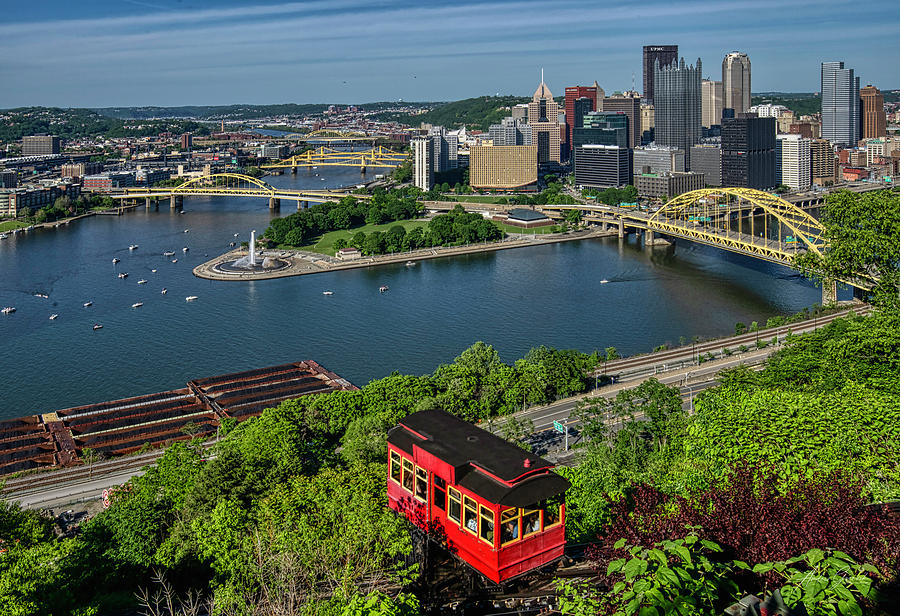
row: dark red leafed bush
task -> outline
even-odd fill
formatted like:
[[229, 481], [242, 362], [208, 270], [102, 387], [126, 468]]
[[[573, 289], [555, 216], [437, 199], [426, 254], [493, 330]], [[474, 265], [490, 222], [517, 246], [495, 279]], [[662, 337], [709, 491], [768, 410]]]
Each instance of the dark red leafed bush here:
[[665, 539], [684, 536], [687, 526], [701, 526], [700, 535], [721, 545], [724, 549], [723, 558], [740, 560], [752, 564], [788, 559], [814, 548], [831, 548], [845, 552], [858, 561], [873, 563], [884, 576], [895, 575], [900, 564], [900, 517], [890, 515], [886, 508], [868, 505], [862, 496], [863, 482], [840, 472], [822, 473], [806, 479], [800, 479], [787, 491], [779, 491], [777, 475], [773, 468], [744, 465], [732, 469], [726, 484], [689, 498], [665, 494], [648, 485], [637, 485], [630, 492], [628, 497], [611, 503], [611, 526], [588, 551], [589, 558], [603, 564], [618, 556], [612, 546], [621, 537], [629, 544], [648, 545]]

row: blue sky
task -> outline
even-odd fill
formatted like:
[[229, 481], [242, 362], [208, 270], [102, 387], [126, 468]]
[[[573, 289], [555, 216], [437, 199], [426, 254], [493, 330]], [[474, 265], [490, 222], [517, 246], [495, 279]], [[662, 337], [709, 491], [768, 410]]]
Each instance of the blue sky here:
[[566, 85], [600, 83], [608, 92], [631, 88], [632, 74], [640, 90], [642, 44], [676, 44], [687, 61], [703, 60], [704, 74], [720, 80], [722, 56], [735, 49], [750, 55], [754, 91], [817, 91], [821, 60], [842, 60], [866, 82], [884, 89], [900, 88], [900, 1], [878, 0], [856, 3], [827, 0], [710, 0], [618, 2], [551, 0], [438, 1], [320, 0], [285, 2], [170, 0], [38, 0], [5, 4], [0, 32], [0, 108], [31, 105], [64, 106], [206, 105], [239, 103], [330, 102], [348, 103], [387, 100], [452, 100], [486, 94], [532, 94], [543, 66], [550, 90], [561, 95]]

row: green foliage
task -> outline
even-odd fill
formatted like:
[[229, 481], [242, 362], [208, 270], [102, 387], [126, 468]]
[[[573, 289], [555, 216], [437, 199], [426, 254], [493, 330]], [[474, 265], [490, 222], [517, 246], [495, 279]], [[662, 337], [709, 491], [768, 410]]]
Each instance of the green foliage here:
[[817, 93], [770, 93], [766, 94], [752, 96], [752, 105], [768, 103], [784, 106], [795, 113], [795, 118], [799, 120], [800, 116], [805, 115], [812, 115], [821, 112], [821, 96]]
[[412, 593], [401, 593], [393, 599], [380, 591], [375, 591], [365, 596], [358, 595], [354, 596], [344, 609], [341, 616], [417, 616], [422, 613], [422, 608], [417, 598]]
[[627, 556], [611, 561], [605, 574], [615, 580], [611, 593], [600, 597], [600, 607], [617, 616], [647, 615], [712, 614], [737, 598], [738, 587], [731, 578], [732, 566], [715, 560], [714, 556], [723, 550], [713, 542], [700, 539], [697, 534], [692, 533], [681, 539], [661, 541], [648, 548], [640, 546], [626, 546], [623, 538], [614, 547], [626, 550]]
[[569, 469], [556, 469], [573, 483], [567, 494], [567, 535], [571, 540], [584, 541], [596, 536], [608, 518], [610, 498], [619, 498], [630, 483], [651, 480], [657, 473], [664, 474], [670, 470], [672, 457], [680, 448], [687, 419], [682, 409], [681, 398], [677, 388], [666, 386], [651, 378], [634, 389], [620, 391], [614, 399], [595, 397], [579, 402], [576, 412], [579, 419], [582, 442], [577, 446], [583, 451], [579, 466]]
[[51, 525], [50, 521], [32, 511], [22, 509], [18, 504], [4, 501], [0, 505], [0, 547], [16, 546], [26, 548], [48, 541], [52, 538]]
[[586, 189], [581, 193], [586, 197], [592, 196], [596, 198], [596, 203], [600, 203], [610, 205], [618, 205], [622, 203], [636, 203], [638, 199], [637, 189], [631, 184], [620, 189], [613, 187], [605, 189], [598, 189], [592, 188]]
[[24, 135], [47, 134], [57, 135], [65, 139], [70, 139], [93, 136], [103, 136], [110, 138], [148, 136], [155, 136], [162, 132], [208, 134], [208, 127], [193, 121], [169, 119], [165, 120], [145, 120], [138, 123], [104, 116], [88, 109], [68, 109], [36, 107], [11, 109], [7, 112], [12, 118], [0, 127], [0, 142], [9, 142], [20, 140]]
[[505, 117], [511, 115], [510, 108], [517, 104], [528, 102], [530, 98], [510, 96], [486, 96], [466, 99], [443, 104], [428, 112], [410, 117], [406, 122], [415, 124], [424, 123], [453, 128], [465, 125], [469, 128], [487, 131], [491, 124], [497, 123]]
[[878, 575], [877, 568], [867, 564], [859, 565], [849, 555], [837, 550], [812, 549], [802, 555], [780, 562], [757, 565], [752, 570], [757, 573], [767, 573], [771, 571], [783, 579], [783, 585], [780, 590], [787, 605], [791, 607], [802, 604], [810, 616], [831, 616], [838, 613], [844, 616], [863, 616], [863, 600], [874, 600], [876, 592], [871, 575]]
[[797, 475], [804, 476], [816, 469], [843, 469], [869, 478], [871, 490], [877, 498], [897, 498], [900, 494], [900, 468], [896, 463], [900, 449], [900, 408], [895, 397], [852, 383], [837, 391], [823, 392], [788, 391], [762, 388], [750, 390], [737, 385], [722, 387], [695, 398], [697, 417], [689, 428], [685, 444], [686, 455], [717, 476], [725, 464], [741, 461], [753, 462], [767, 460], [776, 462], [785, 482]]
[[825, 239], [829, 246], [823, 257], [810, 250], [796, 258], [795, 262], [803, 273], [821, 281], [862, 279], [874, 283], [872, 302], [885, 307], [898, 308], [898, 291], [900, 284], [900, 197], [900, 193], [883, 190], [864, 193], [854, 193], [847, 191], [839, 191], [829, 194], [821, 222], [825, 228]]

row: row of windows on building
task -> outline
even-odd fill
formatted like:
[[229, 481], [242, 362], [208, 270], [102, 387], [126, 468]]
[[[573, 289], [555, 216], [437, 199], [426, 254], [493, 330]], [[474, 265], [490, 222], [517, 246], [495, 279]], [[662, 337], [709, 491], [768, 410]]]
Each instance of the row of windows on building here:
[[[432, 472], [432, 505], [462, 529], [494, 547], [495, 543], [496, 512], [478, 501], [472, 496], [455, 487], [448, 485], [445, 480]], [[500, 512], [500, 545], [504, 546], [553, 528], [561, 524], [561, 500], [539, 503], [532, 508], [506, 508]], [[427, 503], [429, 494], [428, 472], [395, 451], [390, 452], [390, 478], [419, 502]]]

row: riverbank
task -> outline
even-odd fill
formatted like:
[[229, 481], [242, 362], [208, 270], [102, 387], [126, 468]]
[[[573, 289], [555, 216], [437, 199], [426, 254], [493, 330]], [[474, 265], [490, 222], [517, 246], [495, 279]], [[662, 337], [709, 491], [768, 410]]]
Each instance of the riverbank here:
[[[7, 232], [20, 232], [23, 230], [27, 231], [35, 229], [45, 229], [56, 228], [62, 226], [66, 226], [72, 222], [98, 215], [121, 215], [124, 211], [135, 209], [141, 205], [138, 204], [132, 204], [128, 205], [120, 205], [113, 208], [93, 210], [80, 214], [52, 221], [30, 225], [23, 223], [17, 226], [6, 229], [0, 226], [0, 231]], [[18, 222], [16, 221], [6, 221], [9, 222]]]
[[298, 250], [267, 250], [260, 253], [259, 258], [272, 257], [289, 263], [288, 267], [272, 272], [251, 272], [229, 273], [217, 269], [218, 265], [246, 256], [246, 250], [240, 249], [233, 250], [195, 267], [192, 271], [196, 277], [213, 280], [243, 281], [280, 278], [411, 262], [446, 257], [481, 253], [587, 239], [616, 236], [617, 232], [592, 229], [548, 235], [527, 236], [516, 238], [508, 238], [495, 242], [463, 246], [430, 248], [394, 254], [363, 257], [349, 261], [344, 261], [318, 253]]

